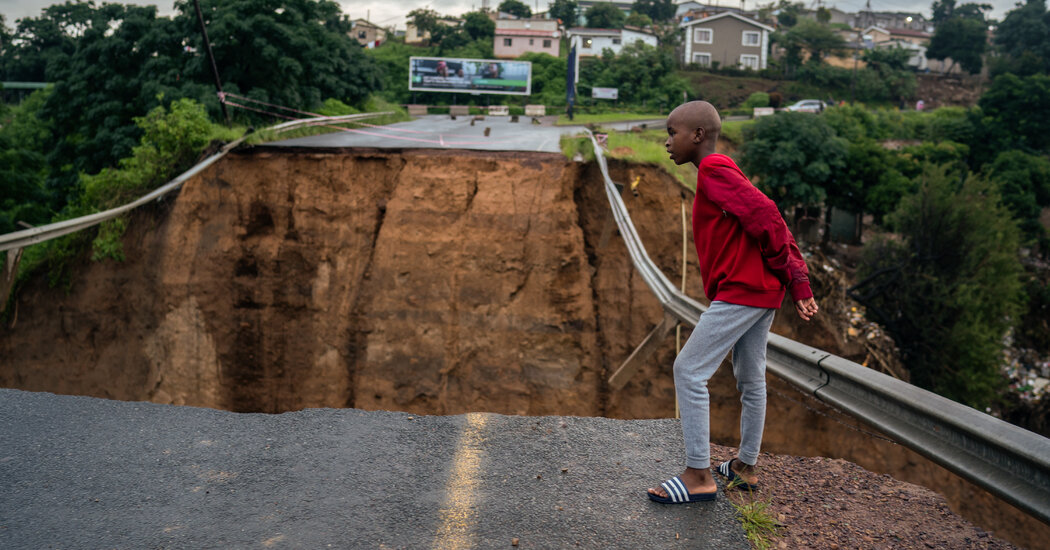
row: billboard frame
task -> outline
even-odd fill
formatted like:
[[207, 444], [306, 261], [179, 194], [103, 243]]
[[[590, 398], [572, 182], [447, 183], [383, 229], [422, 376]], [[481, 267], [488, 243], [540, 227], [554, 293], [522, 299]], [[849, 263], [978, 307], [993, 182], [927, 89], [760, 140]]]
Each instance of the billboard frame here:
[[[532, 62], [527, 61], [487, 59], [444, 57], [411, 56], [409, 60], [408, 81], [408, 91], [413, 92], [431, 92], [464, 93], [472, 95], [508, 95], [527, 96], [531, 95]], [[517, 64], [525, 64], [528, 68], [525, 87], [524, 91], [512, 91], [482, 90], [466, 88], [442, 88], [420, 87], [414, 86], [413, 79], [413, 67], [416, 60], [471, 62], [489, 64], [493, 63], [504, 64], [512, 63]]]

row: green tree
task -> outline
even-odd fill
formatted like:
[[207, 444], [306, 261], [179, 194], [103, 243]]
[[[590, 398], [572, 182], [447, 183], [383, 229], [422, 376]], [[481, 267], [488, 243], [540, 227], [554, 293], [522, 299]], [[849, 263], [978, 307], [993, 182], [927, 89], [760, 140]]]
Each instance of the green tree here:
[[788, 0], [780, 0], [776, 8], [777, 12], [776, 18], [779, 26], [782, 28], [789, 28], [794, 26], [799, 22], [801, 15], [805, 10], [805, 4], [801, 2], [791, 2]]
[[658, 22], [664, 22], [673, 19], [676, 11], [675, 3], [671, 0], [635, 0], [631, 7], [631, 14], [639, 13], [648, 16], [651, 21]]
[[[169, 100], [187, 97], [198, 99], [217, 118], [219, 111], [194, 9], [186, 1], [175, 4], [180, 13], [173, 18], [157, 17], [156, 8], [107, 4], [95, 9], [91, 3], [72, 4], [78, 9], [58, 14], [74, 22], [70, 23], [46, 9], [38, 27], [68, 31], [74, 52], [47, 64], [47, 79], [56, 84], [41, 113], [59, 129], [49, 155], [49, 189], [70, 199], [75, 195], [79, 172], [93, 174], [130, 154], [142, 131], [132, 124], [132, 118], [157, 106], [161, 96]], [[215, 56], [226, 90], [262, 101], [309, 109], [329, 97], [357, 105], [379, 86], [379, 75], [371, 60], [348, 34], [351, 24], [334, 1], [294, 0], [282, 2], [283, 12], [264, 2], [204, 0], [202, 6]]]
[[851, 292], [867, 306], [869, 314], [885, 325], [900, 347], [913, 384], [981, 409], [990, 403], [1004, 383], [998, 369], [1004, 335], [1023, 310], [1022, 267], [1017, 257], [1018, 229], [1000, 200], [994, 184], [972, 175], [959, 187], [958, 179], [941, 168], [929, 167], [921, 177], [917, 193], [905, 197], [891, 219], [901, 241], [884, 241], [868, 248], [860, 272], [863, 281]]
[[652, 21], [650, 17], [643, 13], [633, 12], [625, 19], [624, 26], [630, 26], [644, 28], [652, 25]]
[[562, 25], [566, 27], [573, 27], [577, 25], [580, 12], [579, 6], [577, 0], [555, 0], [548, 5], [549, 9], [548, 13], [552, 19], [560, 20]]
[[914, 73], [907, 64], [911, 55], [909, 51], [899, 47], [893, 48], [879, 48], [867, 50], [862, 54], [862, 58], [867, 64], [868, 74], [874, 78], [869, 84], [869, 89], [866, 94], [870, 99], [879, 100], [884, 100], [888, 99], [903, 103], [913, 97], [917, 88], [917, 81]]
[[844, 167], [847, 155], [847, 141], [836, 134], [823, 118], [806, 113], [785, 112], [774, 116], [760, 118], [752, 125], [743, 129], [745, 141], [741, 149], [742, 159], [741, 166], [754, 180], [757, 186], [775, 201], [783, 213], [796, 206], [817, 206], [827, 198], [828, 190]]
[[518, 57], [522, 61], [528, 61], [532, 63], [532, 87], [529, 102], [547, 105], [564, 105], [566, 100], [566, 81], [567, 59], [553, 56], [545, 53], [530, 52]]
[[607, 48], [597, 60], [582, 67], [579, 94], [585, 96], [589, 94], [591, 86], [619, 88], [619, 101], [642, 106], [667, 109], [681, 102], [682, 93], [688, 90], [688, 84], [675, 73], [677, 62], [672, 52], [649, 46], [639, 40], [632, 44], [625, 44], [620, 54], [617, 55]]
[[1035, 241], [1046, 239], [1046, 230], [1040, 222], [1041, 209], [1050, 205], [1050, 159], [1016, 150], [1008, 150], [998, 154], [993, 162], [985, 166], [984, 173], [988, 179], [998, 185], [1004, 203], [1018, 222], [1026, 237]]
[[996, 29], [994, 42], [1002, 54], [1001, 65], [996, 67], [997, 72], [1011, 72], [1023, 76], [1041, 72], [1050, 73], [1050, 14], [1047, 10], [1045, 0], [1030, 0], [1008, 12]]
[[588, 28], [599, 28], [618, 29], [623, 27], [626, 16], [623, 11], [611, 3], [602, 2], [594, 5], [587, 10], [585, 14]]
[[953, 16], [938, 25], [927, 50], [927, 57], [934, 59], [943, 60], [949, 58], [953, 59], [949, 71], [957, 63], [965, 70], [972, 74], [976, 74], [981, 71], [983, 64], [983, 57], [987, 47], [986, 37], [987, 31], [987, 24], [979, 11], [980, 17], [973, 17]]
[[498, 11], [510, 14], [520, 18], [530, 18], [532, 13], [528, 5], [518, 0], [503, 0], [498, 7]]
[[464, 15], [463, 29], [472, 40], [489, 40], [494, 37], [495, 23], [485, 12], [479, 11], [473, 11]]
[[989, 88], [981, 97], [978, 103], [983, 114], [981, 125], [990, 139], [993, 150], [1004, 150], [1018, 148], [1032, 152], [1047, 151], [1050, 147], [1050, 117], [1036, 115], [1050, 112], [1050, 76], [1042, 74], [1020, 77], [1008, 73], [996, 77]]
[[33, 93], [19, 105], [13, 107], [0, 118], [0, 235], [25, 228], [16, 224], [20, 221], [34, 225], [47, 223], [51, 217], [50, 199], [45, 186], [47, 171], [45, 147], [52, 130], [47, 120], [42, 120], [37, 116], [48, 92], [43, 90]]
[[820, 61], [829, 54], [842, 50], [845, 46], [845, 40], [830, 28], [810, 19], [802, 19], [785, 34], [785, 44], [797, 44], [809, 52], [811, 61]]
[[440, 31], [439, 27], [444, 27], [444, 24], [439, 23], [440, 15], [435, 11], [428, 8], [418, 8], [407, 12], [407, 18], [416, 29], [421, 36], [427, 33], [431, 34], [431, 42], [433, 42], [433, 34]]

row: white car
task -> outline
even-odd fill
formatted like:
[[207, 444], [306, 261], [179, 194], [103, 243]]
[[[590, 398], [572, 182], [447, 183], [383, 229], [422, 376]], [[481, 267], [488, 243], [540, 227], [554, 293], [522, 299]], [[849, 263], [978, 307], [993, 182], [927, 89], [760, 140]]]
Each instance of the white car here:
[[785, 110], [798, 112], [821, 113], [826, 107], [826, 103], [824, 101], [817, 99], [804, 99], [806, 100], [801, 100], [787, 107]]

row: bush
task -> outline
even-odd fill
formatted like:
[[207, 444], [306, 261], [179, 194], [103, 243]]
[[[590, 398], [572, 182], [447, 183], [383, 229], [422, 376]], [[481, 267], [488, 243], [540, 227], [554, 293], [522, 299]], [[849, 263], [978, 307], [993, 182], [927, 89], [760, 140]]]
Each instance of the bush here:
[[827, 197], [827, 186], [831, 184], [844, 166], [847, 152], [847, 144], [845, 140], [835, 135], [834, 131], [821, 117], [806, 113], [784, 112], [775, 116], [761, 117], [753, 124], [743, 129], [745, 143], [741, 149], [741, 167], [753, 177], [756, 185], [777, 203], [782, 212], [797, 205], [810, 206], [817, 205]]
[[770, 104], [770, 94], [763, 92], [754, 92], [747, 98], [741, 106], [743, 109], [750, 110], [761, 107], [768, 107]]

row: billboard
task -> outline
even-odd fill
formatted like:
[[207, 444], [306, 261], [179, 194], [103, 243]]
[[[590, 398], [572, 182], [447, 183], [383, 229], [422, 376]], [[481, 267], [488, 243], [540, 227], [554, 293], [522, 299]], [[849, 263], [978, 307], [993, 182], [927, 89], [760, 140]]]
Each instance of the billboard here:
[[431, 91], [478, 94], [496, 94], [527, 95], [531, 94], [531, 62], [498, 60], [447, 58], [410, 57], [409, 78], [409, 91]]

